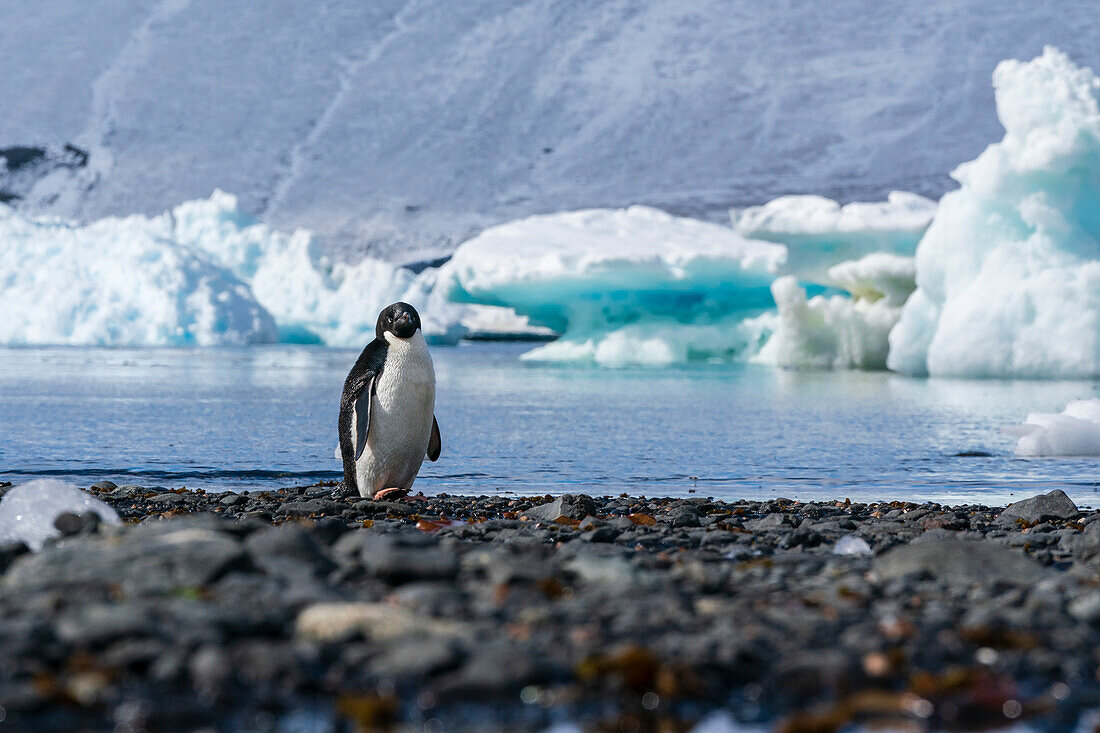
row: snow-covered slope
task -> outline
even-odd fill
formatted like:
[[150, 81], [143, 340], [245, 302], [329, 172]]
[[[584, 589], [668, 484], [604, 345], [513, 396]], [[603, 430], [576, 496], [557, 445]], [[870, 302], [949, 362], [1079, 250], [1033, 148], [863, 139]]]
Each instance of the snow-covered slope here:
[[[842, 199], [878, 200], [895, 187], [937, 197], [951, 185], [945, 173], [1000, 135], [987, 79], [1001, 58], [1031, 58], [1047, 43], [1056, 44], [1082, 64], [1100, 65], [1100, 17], [1090, 1], [1036, 3], [1029, 0], [930, 0], [918, 3], [685, 0], [599, 0], [581, 5], [548, 0], [237, 2], [214, 0], [107, 0], [90, 9], [76, 0], [0, 3], [0, 146], [43, 146], [45, 153], [0, 183], [30, 213], [54, 213], [88, 222], [106, 215], [156, 214], [220, 188], [238, 195], [243, 208], [280, 230], [308, 227], [325, 250], [382, 254], [400, 261], [443, 252], [485, 226], [538, 213], [642, 203], [719, 221], [729, 205], [758, 204], [787, 193], [815, 193]], [[82, 164], [63, 151], [67, 143], [89, 154]]]

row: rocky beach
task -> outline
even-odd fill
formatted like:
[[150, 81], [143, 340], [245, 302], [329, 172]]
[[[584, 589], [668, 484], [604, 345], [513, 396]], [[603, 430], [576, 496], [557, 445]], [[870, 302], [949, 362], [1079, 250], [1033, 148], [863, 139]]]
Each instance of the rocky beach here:
[[104, 525], [92, 515], [61, 515], [54, 524], [61, 535], [33, 553], [20, 543], [0, 546], [0, 725], [12, 730], [542, 730], [561, 723], [596, 731], [686, 731], [719, 710], [728, 724], [793, 732], [832, 731], [856, 723], [911, 730], [992, 728], [1025, 720], [1036, 730], [1065, 730], [1100, 703], [1096, 649], [1100, 647], [1100, 514], [1079, 508], [1059, 490], [1000, 508], [901, 503], [715, 501], [710, 498], [418, 496], [402, 501], [332, 500], [327, 485], [240, 494], [100, 484], [88, 490], [117, 510], [124, 524]]

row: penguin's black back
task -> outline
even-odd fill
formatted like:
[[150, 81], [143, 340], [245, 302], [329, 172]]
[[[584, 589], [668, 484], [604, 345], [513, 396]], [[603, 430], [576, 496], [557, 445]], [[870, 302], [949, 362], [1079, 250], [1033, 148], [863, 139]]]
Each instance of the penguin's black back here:
[[352, 418], [357, 400], [363, 389], [369, 389], [371, 380], [379, 378], [383, 371], [388, 350], [388, 341], [379, 337], [367, 344], [354, 364], [345, 381], [340, 407], [338, 426], [340, 447], [344, 477], [344, 490], [350, 495], [358, 495], [355, 464], [355, 447], [352, 440], [351, 431]]

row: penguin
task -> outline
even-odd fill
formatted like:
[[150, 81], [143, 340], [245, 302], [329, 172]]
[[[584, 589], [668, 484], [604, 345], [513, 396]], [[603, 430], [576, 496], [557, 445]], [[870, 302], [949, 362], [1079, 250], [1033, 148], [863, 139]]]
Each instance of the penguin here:
[[375, 339], [366, 345], [348, 375], [343, 388], [338, 423], [340, 452], [343, 465], [343, 482], [335, 493], [340, 496], [361, 496], [371, 498], [402, 496], [409, 492], [425, 457], [436, 462], [441, 452], [440, 430], [434, 415], [435, 391], [435, 373], [416, 309], [408, 303], [398, 302], [383, 309], [377, 318]]

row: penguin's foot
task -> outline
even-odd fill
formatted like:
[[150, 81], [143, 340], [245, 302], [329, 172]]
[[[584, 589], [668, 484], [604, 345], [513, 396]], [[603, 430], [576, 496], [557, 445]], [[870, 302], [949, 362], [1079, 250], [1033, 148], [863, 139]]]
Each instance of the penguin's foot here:
[[409, 495], [410, 489], [395, 487], [383, 489], [376, 493], [373, 498], [375, 500], [395, 500], [400, 499], [406, 501], [426, 501], [427, 499], [422, 494], [414, 495]]
[[373, 496], [373, 500], [389, 500], [403, 498], [409, 494], [410, 490], [411, 489], [396, 487], [382, 489]]

